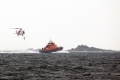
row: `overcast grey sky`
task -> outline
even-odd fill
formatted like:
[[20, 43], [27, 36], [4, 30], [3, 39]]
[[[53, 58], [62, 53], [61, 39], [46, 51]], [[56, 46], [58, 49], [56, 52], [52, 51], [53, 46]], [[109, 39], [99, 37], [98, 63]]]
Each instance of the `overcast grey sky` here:
[[[7, 50], [5, 49], [12, 50], [20, 50], [30, 48], [41, 48], [45, 46], [51, 38], [54, 42], [60, 46], [64, 46], [64, 49], [68, 49], [76, 47], [81, 44], [95, 47], [99, 48], [106, 49], [120, 50], [120, 0], [0, 0], [0, 39], [1, 37], [0, 41], [1, 47], [0, 45], [0, 50]], [[21, 27], [26, 30], [26, 40], [25, 40], [20, 36], [18, 37], [17, 35], [13, 34], [15, 31], [8, 28], [14, 28], [16, 27]], [[26, 28], [30, 28], [31, 29], [26, 29]]]

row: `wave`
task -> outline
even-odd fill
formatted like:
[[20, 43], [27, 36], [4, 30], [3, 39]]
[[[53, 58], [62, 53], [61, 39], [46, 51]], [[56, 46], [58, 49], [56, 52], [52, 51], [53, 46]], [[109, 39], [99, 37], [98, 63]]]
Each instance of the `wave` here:
[[61, 50], [63, 51], [51, 52], [54, 53], [69, 53], [69, 51]]
[[[0, 51], [0, 53], [39, 53], [39, 51], [27, 50], [23, 50], [19, 51]], [[54, 53], [69, 53], [69, 51], [61, 50], [63, 51], [51, 52]]]
[[0, 51], [0, 53], [40, 53], [38, 51], [26, 50], [22, 51]]

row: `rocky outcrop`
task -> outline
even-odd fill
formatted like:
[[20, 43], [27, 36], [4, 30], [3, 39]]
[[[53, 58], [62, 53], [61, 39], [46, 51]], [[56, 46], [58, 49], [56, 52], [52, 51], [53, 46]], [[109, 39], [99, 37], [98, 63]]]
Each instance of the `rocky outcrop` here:
[[89, 47], [85, 45], [79, 45], [75, 48], [73, 48], [67, 51], [111, 51], [113, 50], [108, 50], [97, 48], [93, 47]]

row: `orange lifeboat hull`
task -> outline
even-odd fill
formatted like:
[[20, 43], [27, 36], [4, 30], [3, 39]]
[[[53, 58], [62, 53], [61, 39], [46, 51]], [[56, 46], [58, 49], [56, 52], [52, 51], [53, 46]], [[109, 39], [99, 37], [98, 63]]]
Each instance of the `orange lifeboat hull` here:
[[62, 48], [64, 47], [57, 47], [56, 49], [46, 50], [42, 50], [38, 51], [41, 53], [49, 53], [56, 52], [64, 49]]

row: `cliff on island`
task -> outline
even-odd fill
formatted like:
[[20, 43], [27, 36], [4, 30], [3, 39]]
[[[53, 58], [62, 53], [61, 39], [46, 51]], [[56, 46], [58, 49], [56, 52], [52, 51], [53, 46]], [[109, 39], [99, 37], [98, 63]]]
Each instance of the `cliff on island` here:
[[97, 48], [93, 47], [89, 47], [85, 45], [79, 45], [75, 48], [70, 49], [67, 51], [111, 51], [113, 50], [108, 50]]

